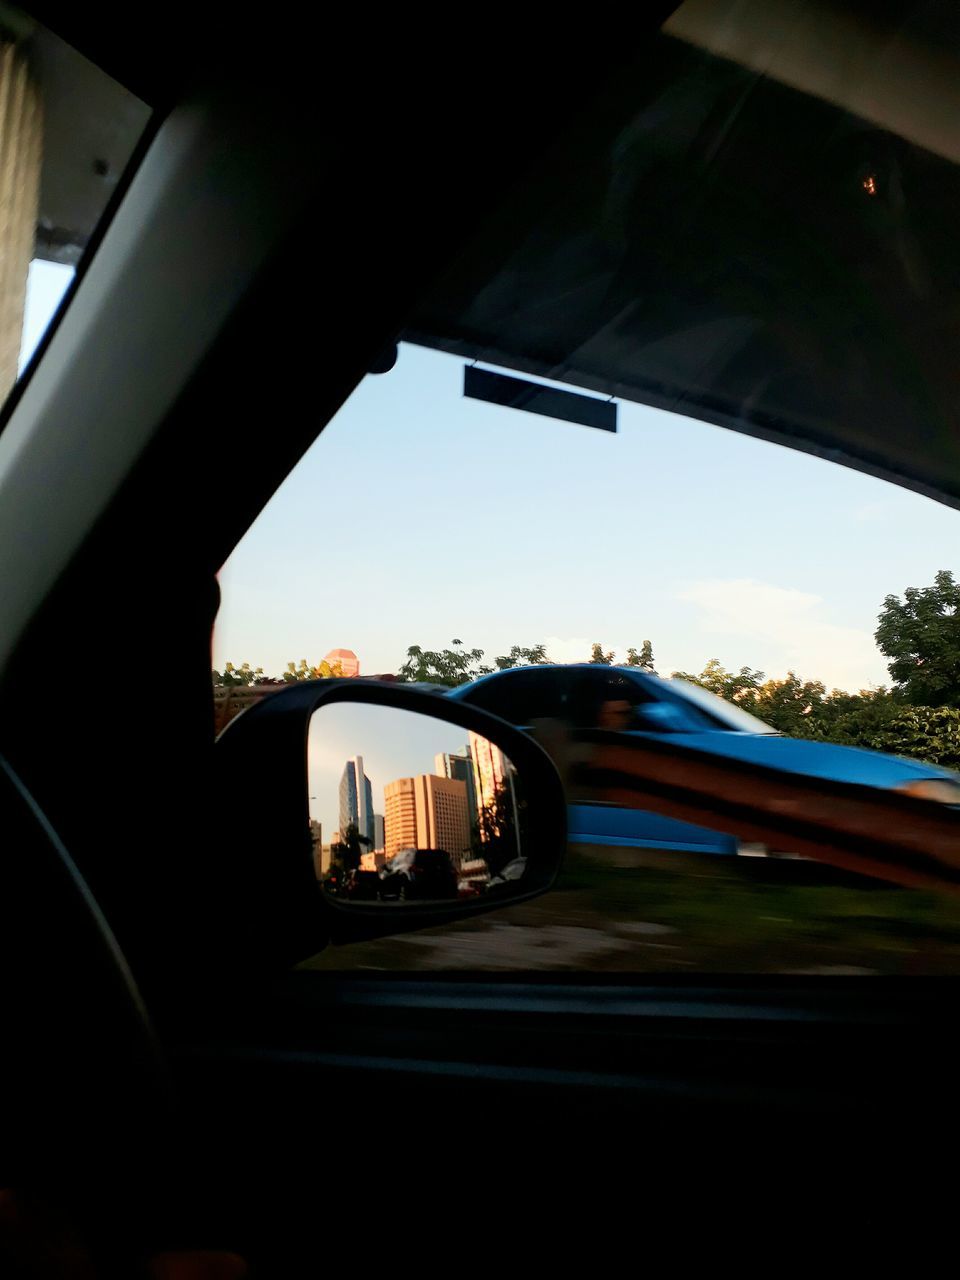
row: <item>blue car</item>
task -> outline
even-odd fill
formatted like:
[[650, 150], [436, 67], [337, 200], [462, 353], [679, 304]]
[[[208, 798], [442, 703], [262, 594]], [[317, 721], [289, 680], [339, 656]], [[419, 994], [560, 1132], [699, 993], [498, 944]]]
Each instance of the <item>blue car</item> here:
[[[576, 728], [603, 727], [612, 706], [619, 720], [606, 726], [649, 738], [667, 735], [682, 745], [751, 764], [763, 765], [822, 779], [893, 789], [956, 805], [960, 803], [960, 775], [934, 765], [865, 749], [785, 737], [762, 721], [699, 686], [677, 679], [667, 679], [630, 667], [546, 664], [502, 670], [451, 690], [447, 696], [479, 706], [523, 729], [542, 719], [560, 720]], [[599, 803], [579, 803], [568, 806], [568, 829], [571, 842], [733, 855], [739, 851], [736, 837], [650, 812]]]

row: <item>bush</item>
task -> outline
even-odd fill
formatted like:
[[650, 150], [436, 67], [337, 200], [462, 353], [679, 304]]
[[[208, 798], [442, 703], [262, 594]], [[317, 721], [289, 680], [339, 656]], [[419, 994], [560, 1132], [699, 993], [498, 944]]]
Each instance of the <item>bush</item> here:
[[908, 707], [894, 698], [868, 701], [858, 708], [840, 712], [832, 722], [809, 725], [810, 732], [803, 732], [796, 735], [897, 754], [960, 771], [960, 710], [948, 707]]

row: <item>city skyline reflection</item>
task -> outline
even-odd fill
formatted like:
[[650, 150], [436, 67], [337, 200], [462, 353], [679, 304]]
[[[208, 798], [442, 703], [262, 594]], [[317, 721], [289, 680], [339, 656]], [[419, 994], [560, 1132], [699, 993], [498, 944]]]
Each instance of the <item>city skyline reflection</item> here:
[[360, 704], [333, 704], [319, 709], [312, 721], [308, 744], [310, 814], [315, 873], [327, 892], [340, 896], [377, 902], [470, 897], [519, 879], [525, 871], [519, 837], [519, 812], [514, 767], [496, 744], [478, 734], [418, 713]]

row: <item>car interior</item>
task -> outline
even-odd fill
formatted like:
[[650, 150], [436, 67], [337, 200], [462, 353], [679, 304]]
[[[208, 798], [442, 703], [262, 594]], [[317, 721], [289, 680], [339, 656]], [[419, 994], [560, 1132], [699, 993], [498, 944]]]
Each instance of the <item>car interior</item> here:
[[[594, 394], [661, 407], [893, 481], [954, 508], [960, 505], [960, 404], [956, 379], [960, 20], [950, 4], [689, 0], [533, 23], [529, 33], [498, 19], [291, 7], [245, 15], [208, 5], [141, 11], [37, 2], [29, 14], [148, 108], [55, 317], [7, 399], [0, 418], [0, 786], [5, 1095], [0, 1185], [33, 1193], [78, 1224], [105, 1274], [132, 1275], [151, 1250], [210, 1249], [241, 1255], [255, 1276], [314, 1274], [332, 1256], [396, 1262], [400, 1225], [420, 1264], [438, 1267], [468, 1240], [496, 1244], [519, 1230], [524, 1250], [630, 1238], [639, 1208], [681, 1214], [702, 1199], [751, 1196], [813, 1169], [863, 1190], [880, 1154], [925, 1170], [955, 1129], [952, 1059], [957, 979], [547, 972], [368, 972], [303, 967], [314, 953], [433, 922], [417, 902], [400, 925], [383, 904], [322, 901], [304, 853], [306, 725], [325, 695], [310, 683], [252, 707], [216, 738], [210, 676], [221, 567], [272, 496], [363, 378], [390, 366], [400, 340]], [[955, 892], [960, 856], [953, 814], [927, 818], [921, 802], [898, 796], [836, 835], [843, 788], [807, 789], [789, 813], [764, 796], [762, 770], [690, 768], [667, 745], [600, 761], [611, 798], [683, 818], [741, 822], [759, 838], [834, 844], [836, 866], [930, 855], [923, 871]], [[502, 748], [528, 788], [523, 830], [536, 830], [520, 890], [548, 894], [564, 854], [563, 791], [548, 759], [504, 714], [388, 685], [356, 698], [445, 720]], [[845, 173], [883, 188], [866, 212], [836, 186]], [[343, 554], [351, 531], [326, 529], [324, 554]], [[495, 908], [494, 897], [455, 904], [461, 913]]]

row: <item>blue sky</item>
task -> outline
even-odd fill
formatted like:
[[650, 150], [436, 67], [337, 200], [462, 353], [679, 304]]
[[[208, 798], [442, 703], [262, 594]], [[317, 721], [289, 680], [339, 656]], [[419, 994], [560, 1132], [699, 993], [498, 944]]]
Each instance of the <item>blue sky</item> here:
[[[927, 499], [841, 467], [676, 415], [623, 402], [616, 436], [462, 398], [462, 360], [406, 345], [393, 372], [364, 380], [262, 513], [220, 574], [223, 602], [214, 639], [214, 663], [250, 661], [274, 673], [304, 656], [315, 663], [332, 647], [353, 648], [367, 673], [397, 670], [410, 644], [444, 648], [455, 636], [493, 656], [516, 644], [546, 643], [555, 661], [584, 660], [594, 639], [619, 653], [650, 638], [660, 672], [700, 669], [709, 657], [782, 676], [788, 668], [846, 689], [884, 682], [888, 675], [871, 637], [884, 594], [931, 582], [937, 568], [956, 568], [960, 515]], [[74, 274], [69, 267], [35, 261], [30, 268], [20, 366], [24, 367]]]
[[410, 644], [443, 648], [454, 636], [493, 655], [543, 641], [555, 661], [585, 660], [595, 639], [620, 653], [650, 638], [660, 672], [699, 670], [710, 657], [780, 675], [789, 668], [837, 687], [858, 688], [886, 681], [886, 667], [871, 638], [884, 595], [931, 582], [937, 569], [956, 567], [960, 514], [922, 497], [845, 468], [684, 417], [623, 402], [615, 435], [462, 398], [462, 360], [406, 345], [393, 372], [363, 381], [261, 514], [220, 573], [223, 602], [215, 635], [214, 662], [247, 661], [274, 672], [303, 657], [315, 663], [333, 646], [355, 649], [365, 673], [397, 670]]
[[[248, 661], [275, 673], [303, 657], [315, 663], [332, 647], [353, 648], [365, 672], [396, 671], [410, 643], [440, 649], [456, 636], [492, 655], [544, 641], [555, 661], [585, 660], [595, 639], [620, 654], [650, 638], [660, 672], [699, 670], [710, 657], [782, 676], [788, 668], [850, 690], [886, 681], [886, 667], [871, 638], [884, 595], [930, 582], [939, 568], [958, 568], [960, 514], [913, 493], [836, 465], [667, 412], [623, 402], [616, 436], [462, 398], [462, 360], [407, 345], [391, 374], [365, 379], [264, 510], [221, 572], [223, 600], [214, 639], [214, 664]], [[21, 354], [23, 368], [73, 276], [72, 268], [36, 261], [30, 266]]]

